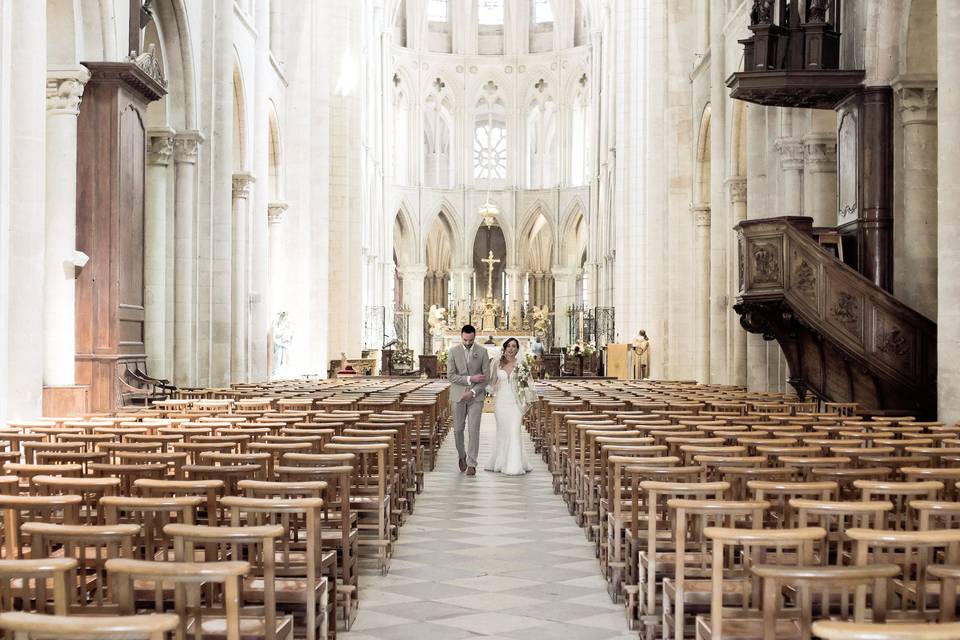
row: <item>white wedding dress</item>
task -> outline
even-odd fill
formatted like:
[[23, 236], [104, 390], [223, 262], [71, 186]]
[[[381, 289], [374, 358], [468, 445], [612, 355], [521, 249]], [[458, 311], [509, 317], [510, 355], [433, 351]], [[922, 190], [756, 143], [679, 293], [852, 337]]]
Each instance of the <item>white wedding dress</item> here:
[[522, 475], [533, 470], [527, 460], [524, 448], [522, 430], [522, 412], [506, 372], [496, 366], [496, 383], [489, 388], [495, 396], [495, 405], [496, 437], [493, 450], [485, 469], [507, 475]]

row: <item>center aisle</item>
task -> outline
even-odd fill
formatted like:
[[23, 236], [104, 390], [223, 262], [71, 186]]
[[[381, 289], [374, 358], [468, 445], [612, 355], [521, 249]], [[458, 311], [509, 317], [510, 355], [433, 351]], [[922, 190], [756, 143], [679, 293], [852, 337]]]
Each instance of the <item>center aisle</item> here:
[[508, 477], [481, 470], [494, 442], [495, 428], [493, 414], [484, 413], [481, 426], [480, 466], [474, 478], [458, 472], [453, 433], [444, 440], [436, 470], [427, 474], [425, 490], [417, 499], [414, 513], [401, 530], [388, 577], [381, 577], [374, 568], [361, 571], [360, 613], [351, 631], [341, 636], [347, 640], [383, 639], [454, 640], [470, 637], [567, 640], [636, 639], [636, 634], [628, 631], [623, 606], [611, 604], [591, 546], [568, 512], [561, 498], [552, 492], [550, 475], [527, 436], [524, 441], [533, 471], [522, 477]]

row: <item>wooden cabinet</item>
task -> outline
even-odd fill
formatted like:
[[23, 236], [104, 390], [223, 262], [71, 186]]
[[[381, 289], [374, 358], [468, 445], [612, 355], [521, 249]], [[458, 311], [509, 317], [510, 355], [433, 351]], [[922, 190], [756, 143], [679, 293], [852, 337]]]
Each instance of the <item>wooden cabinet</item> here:
[[91, 258], [78, 274], [76, 294], [76, 375], [78, 384], [90, 385], [91, 411], [109, 411], [116, 408], [118, 401], [118, 374], [130, 361], [145, 361], [144, 332], [144, 191], [146, 139], [146, 109], [149, 102], [161, 98], [166, 91], [160, 82], [134, 62], [85, 63], [91, 72], [78, 122], [77, 248]]

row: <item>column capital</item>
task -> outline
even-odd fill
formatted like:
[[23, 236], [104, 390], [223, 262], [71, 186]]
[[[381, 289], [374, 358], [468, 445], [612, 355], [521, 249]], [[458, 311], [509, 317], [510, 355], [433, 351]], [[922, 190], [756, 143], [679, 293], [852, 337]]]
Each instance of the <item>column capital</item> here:
[[804, 137], [804, 162], [807, 170], [816, 173], [835, 173], [837, 169], [837, 144], [835, 134], [811, 134]]
[[239, 172], [232, 175], [232, 194], [234, 199], [246, 199], [249, 195], [250, 185], [256, 181], [255, 176], [249, 172]]
[[703, 204], [698, 205], [690, 205], [690, 211], [694, 214], [695, 222], [695, 226], [700, 227], [709, 227], [711, 222], [711, 209], [709, 205]]
[[276, 202], [267, 204], [268, 224], [271, 225], [279, 224], [284, 217], [284, 215], [288, 208], [288, 204], [283, 202]]
[[559, 265], [551, 266], [551, 272], [555, 279], [565, 279], [577, 276], [578, 268]]
[[746, 177], [738, 176], [727, 178], [726, 183], [728, 191], [730, 205], [731, 204], [747, 203], [747, 181]]
[[405, 281], [409, 279], [412, 280], [418, 280], [422, 281], [428, 272], [426, 264], [418, 264], [416, 265], [411, 265], [400, 268], [399, 271], [401, 278]]
[[781, 169], [786, 170], [799, 170], [803, 168], [804, 158], [804, 144], [800, 138], [792, 137], [778, 139], [775, 144], [775, 148], [780, 154], [780, 161]]
[[148, 165], [161, 166], [168, 166], [174, 150], [174, 138], [175, 132], [172, 128], [166, 127], [152, 127], [147, 129], [147, 150], [146, 161]]
[[83, 92], [86, 83], [90, 77], [90, 72], [86, 67], [69, 65], [70, 66], [55, 66], [48, 69], [46, 84], [46, 102], [47, 110], [50, 115], [78, 115]]
[[175, 163], [182, 163], [195, 164], [198, 158], [199, 146], [205, 139], [202, 133], [196, 130], [178, 132], [174, 136], [174, 159]]
[[935, 125], [937, 121], [937, 81], [935, 75], [923, 74], [909, 74], [898, 76], [894, 79], [892, 84], [900, 99], [899, 110], [904, 126], [916, 124], [928, 124]]

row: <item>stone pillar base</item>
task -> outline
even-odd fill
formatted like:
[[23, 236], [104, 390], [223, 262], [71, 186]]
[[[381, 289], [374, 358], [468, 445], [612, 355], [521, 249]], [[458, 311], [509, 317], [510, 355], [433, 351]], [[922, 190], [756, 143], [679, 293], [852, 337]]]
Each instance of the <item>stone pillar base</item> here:
[[86, 385], [72, 385], [70, 386], [44, 386], [42, 396], [42, 412], [44, 417], [80, 417], [90, 413], [90, 388]]

